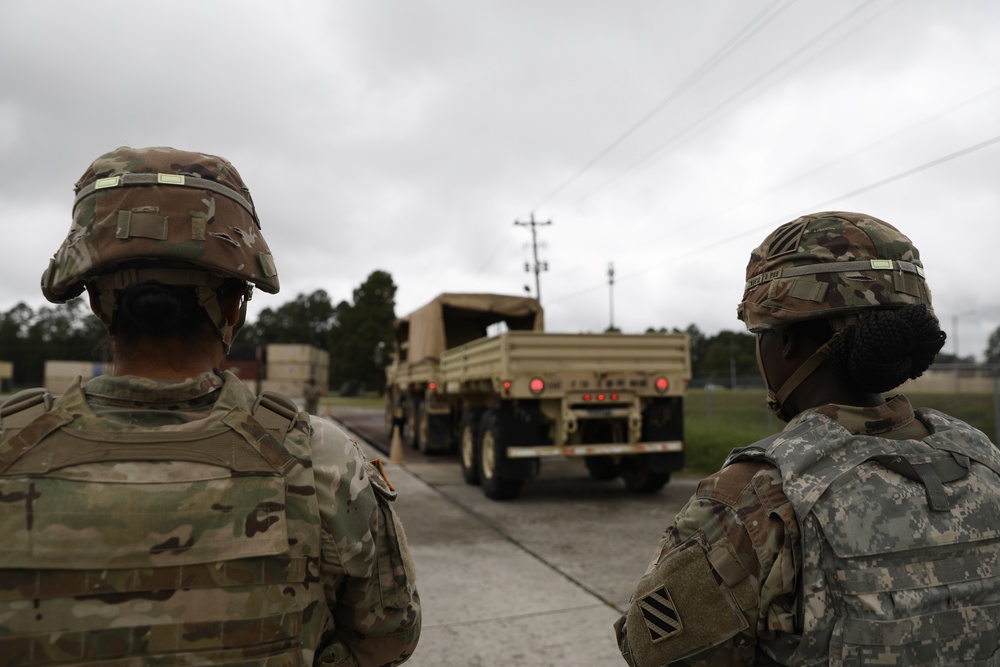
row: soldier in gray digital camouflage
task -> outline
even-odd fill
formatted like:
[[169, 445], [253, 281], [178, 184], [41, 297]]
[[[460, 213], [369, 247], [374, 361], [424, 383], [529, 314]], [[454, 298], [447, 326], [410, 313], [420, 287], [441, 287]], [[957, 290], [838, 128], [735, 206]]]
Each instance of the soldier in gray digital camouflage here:
[[243, 322], [252, 286], [276, 294], [279, 280], [249, 192], [233, 165], [220, 157], [168, 148], [120, 148], [98, 158], [77, 182], [72, 227], [41, 279], [44, 296], [58, 304], [87, 291], [94, 311], [110, 330], [114, 371], [53, 397], [39, 389], [20, 393], [0, 407], [0, 663], [7, 665], [239, 665], [261, 667], [317, 665], [396, 665], [410, 657], [420, 634], [421, 611], [405, 535], [392, 505], [396, 494], [377, 461], [367, 462], [357, 444], [331, 423], [297, 410], [294, 403], [276, 394], [255, 395], [232, 374], [216, 371]]
[[665, 533], [615, 630], [623, 656], [630, 665], [999, 665], [1000, 654], [1000, 453], [983, 433], [934, 409], [914, 409], [904, 395], [883, 395], [926, 370], [944, 343], [916, 247], [893, 226], [870, 216], [842, 211], [803, 216], [776, 229], [751, 255], [738, 316], [757, 337], [758, 363], [769, 391], [768, 406], [788, 424], [781, 433], [731, 453], [720, 471], [705, 479]]

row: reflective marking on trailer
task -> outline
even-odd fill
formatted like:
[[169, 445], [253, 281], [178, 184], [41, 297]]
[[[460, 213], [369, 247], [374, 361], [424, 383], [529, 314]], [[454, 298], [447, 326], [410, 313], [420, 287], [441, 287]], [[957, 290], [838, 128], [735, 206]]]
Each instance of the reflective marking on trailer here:
[[596, 455], [616, 455], [650, 453], [675, 452], [683, 451], [683, 441], [644, 442], [631, 444], [599, 444], [564, 446], [518, 447], [512, 446], [507, 448], [506, 453], [508, 458], [531, 458], [565, 456], [570, 457], [578, 457]]

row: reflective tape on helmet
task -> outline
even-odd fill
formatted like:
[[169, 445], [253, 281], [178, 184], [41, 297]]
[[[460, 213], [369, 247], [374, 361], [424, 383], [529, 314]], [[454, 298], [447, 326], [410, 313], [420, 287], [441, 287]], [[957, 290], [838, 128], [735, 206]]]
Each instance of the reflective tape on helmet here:
[[73, 208], [74, 212], [81, 201], [96, 191], [117, 187], [152, 185], [185, 186], [210, 191], [227, 197], [238, 203], [251, 214], [258, 227], [261, 227], [253, 204], [245, 197], [231, 188], [217, 182], [202, 178], [187, 178], [183, 175], [159, 173], [127, 173], [122, 175], [98, 179], [93, 183], [80, 189], [74, 201]]
[[918, 275], [922, 280], [925, 276], [923, 268], [915, 263], [897, 260], [870, 259], [872, 260], [862, 260], [782, 268], [768, 271], [752, 278], [745, 283], [745, 292], [777, 279], [808, 275], [878, 270], [898, 271]]

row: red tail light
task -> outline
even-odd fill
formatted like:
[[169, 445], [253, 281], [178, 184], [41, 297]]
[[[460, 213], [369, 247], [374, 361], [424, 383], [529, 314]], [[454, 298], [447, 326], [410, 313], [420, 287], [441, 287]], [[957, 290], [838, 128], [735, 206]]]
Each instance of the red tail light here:
[[655, 381], [655, 386], [656, 390], [660, 392], [664, 392], [668, 389], [670, 384], [668, 379], [664, 377], [658, 377]]
[[529, 386], [532, 393], [537, 394], [541, 393], [544, 390], [545, 386], [544, 380], [536, 377], [531, 379]]

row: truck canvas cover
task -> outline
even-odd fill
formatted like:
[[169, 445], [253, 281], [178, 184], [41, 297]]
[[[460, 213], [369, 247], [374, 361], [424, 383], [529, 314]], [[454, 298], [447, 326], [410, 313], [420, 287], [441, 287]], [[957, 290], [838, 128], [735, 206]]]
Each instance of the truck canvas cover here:
[[405, 361], [412, 364], [428, 359], [438, 360], [443, 351], [487, 335], [487, 327], [498, 322], [505, 322], [509, 330], [543, 331], [543, 311], [539, 302], [533, 298], [493, 294], [461, 293], [444, 293], [414, 312], [397, 320], [395, 324], [397, 343]]

